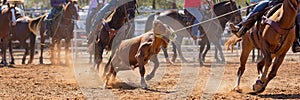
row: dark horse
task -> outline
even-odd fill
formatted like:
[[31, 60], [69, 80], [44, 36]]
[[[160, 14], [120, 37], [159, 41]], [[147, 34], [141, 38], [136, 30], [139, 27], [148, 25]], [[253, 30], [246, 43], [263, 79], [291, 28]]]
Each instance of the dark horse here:
[[[94, 69], [98, 71], [98, 70], [103, 58], [102, 55], [105, 49], [108, 51], [112, 50], [111, 56], [112, 55], [114, 54], [114, 48], [111, 47], [113, 41], [120, 44], [121, 40], [125, 39], [127, 37], [123, 37], [114, 39], [115, 35], [117, 35], [118, 31], [122, 31], [124, 30], [119, 30], [124, 24], [132, 20], [134, 17], [136, 9], [136, 4], [137, 4], [136, 0], [132, 0], [122, 5], [117, 8], [103, 21], [102, 25], [98, 25], [96, 26], [101, 26], [100, 29], [95, 28], [92, 32], [89, 37], [89, 41], [93, 41], [96, 37], [95, 46], [95, 64]], [[131, 32], [134, 31], [134, 27], [133, 27], [129, 24], [128, 30], [125, 31], [131, 31], [128, 33], [133, 33]], [[121, 32], [123, 33], [127, 33], [128, 32]], [[120, 41], [120, 42], [116, 42], [116, 41]], [[92, 36], [95, 35], [97, 36]]]
[[6, 52], [10, 39], [10, 35], [12, 28], [10, 28], [14, 25], [16, 25], [16, 13], [15, 6], [10, 6], [12, 5], [8, 4], [8, 8], [3, 9], [0, 14], [0, 35], [2, 48], [1, 51], [2, 55], [2, 59], [1, 64], [2, 62], [4, 66], [7, 66], [8, 62], [7, 64], [6, 57]]
[[[209, 41], [215, 44], [216, 46], [215, 58], [217, 62], [221, 62], [220, 61], [224, 62], [225, 60], [220, 43], [221, 37], [221, 32], [222, 34], [225, 27], [225, 26], [228, 21], [235, 23], [237, 23], [241, 21], [241, 15], [240, 11], [235, 11], [239, 8], [236, 5], [235, 1], [229, 0], [231, 1], [224, 1], [214, 5], [214, 13], [218, 16], [223, 16], [213, 20], [211, 20], [200, 25], [203, 27], [199, 28], [204, 30], [199, 30], [203, 33], [201, 34], [207, 33], [205, 38], [204, 36], [202, 41], [206, 41], [201, 44], [201, 50], [199, 51], [203, 51], [205, 44], [209, 44]], [[170, 26], [175, 30], [181, 29], [181, 28], [189, 26], [184, 20], [183, 22], [184, 17], [179, 14], [178, 11], [174, 10], [170, 10], [163, 12], [158, 15], [157, 19], [162, 21]], [[176, 33], [177, 37], [175, 40], [176, 47], [178, 51], [180, 56], [182, 56], [181, 49], [181, 44], [183, 37], [187, 37], [191, 35], [190, 34], [189, 30], [184, 30]], [[151, 24], [153, 20], [147, 20], [146, 25], [147, 26], [152, 26], [149, 24]], [[220, 53], [222, 61], [217, 56], [218, 51]], [[153, 15], [148, 18], [154, 19], [154, 15]], [[207, 51], [202, 56], [206, 57], [205, 56]], [[150, 28], [145, 28], [148, 29], [152, 29]], [[231, 12], [234, 11], [236, 12]], [[223, 15], [226, 14], [228, 15]], [[172, 50], [175, 51], [177, 50]]]
[[[23, 46], [25, 50], [22, 60], [22, 64], [25, 64], [26, 58], [26, 57], [29, 53], [29, 48], [30, 50], [30, 59], [28, 60], [28, 64], [32, 63], [34, 55], [35, 45], [35, 40], [36, 36], [29, 28], [29, 23], [31, 19], [32, 18], [26, 17], [20, 17], [22, 18], [18, 18], [17, 21], [16, 25], [12, 27], [11, 40], [13, 40], [9, 42], [9, 49], [11, 57], [11, 64], [14, 64], [14, 60], [12, 48], [12, 41], [16, 41], [16, 40], [20, 42], [21, 46]], [[30, 39], [30, 44], [29, 46], [26, 42], [27, 39]]]
[[[79, 10], [77, 1], [68, 1], [68, 3], [64, 6], [63, 10], [60, 15], [56, 16], [55, 19], [54, 19], [50, 29], [51, 29], [50, 33], [52, 40], [50, 46], [51, 55], [50, 60], [52, 64], [55, 64], [60, 61], [61, 41], [63, 39], [65, 39], [65, 63], [68, 64], [69, 64], [69, 48], [71, 45], [71, 40], [73, 37], [74, 24], [74, 20], [78, 20], [79, 18], [78, 10]], [[42, 23], [40, 24], [30, 24], [30, 28], [34, 31], [40, 30], [41, 40], [41, 49], [40, 62], [42, 65], [43, 61], [43, 51], [45, 44], [44, 45], [45, 35], [44, 37], [45, 29], [45, 24], [44, 20], [41, 22], [38, 20], [33, 21], [33, 23]], [[56, 44], [57, 46], [57, 51], [58, 55], [56, 58], [55, 53], [56, 53], [55, 48]], [[42, 17], [43, 19], [46, 17]]]

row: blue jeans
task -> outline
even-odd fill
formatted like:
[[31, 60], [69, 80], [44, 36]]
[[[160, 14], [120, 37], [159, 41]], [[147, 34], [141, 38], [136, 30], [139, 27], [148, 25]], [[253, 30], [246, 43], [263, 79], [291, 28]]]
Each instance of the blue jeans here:
[[46, 22], [46, 28], [49, 29], [51, 24], [54, 17], [58, 16], [59, 13], [61, 13], [59, 12], [63, 10], [63, 7], [55, 7], [54, 9], [53, 7], [47, 17], [48, 20]]
[[262, 11], [267, 7], [268, 7], [270, 2], [271, 2], [273, 1], [265, 0], [264, 1], [260, 1], [254, 8], [246, 17], [246, 19], [247, 19], [255, 13]]
[[198, 22], [201, 22], [203, 17], [199, 9], [197, 8], [192, 7], [190, 8], [185, 8], [188, 12], [194, 16]]
[[[199, 27], [199, 25], [195, 26], [193, 26], [192, 29], [192, 35], [195, 36], [200, 36]], [[197, 24], [199, 23], [198, 20], [196, 20], [192, 23]]]

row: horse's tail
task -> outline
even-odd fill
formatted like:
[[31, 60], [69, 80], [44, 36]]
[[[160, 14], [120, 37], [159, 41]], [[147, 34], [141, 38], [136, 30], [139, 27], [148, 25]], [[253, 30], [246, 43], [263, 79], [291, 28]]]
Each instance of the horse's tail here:
[[[238, 42], [242, 40], [242, 38], [238, 38], [236, 35], [232, 35], [226, 42], [224, 46], [226, 51], [228, 51], [228, 49], [232, 49], [231, 50], [232, 53], [234, 49], [234, 45]], [[231, 47], [232, 48], [229, 47], [230, 45]]]
[[46, 18], [47, 14], [43, 14], [45, 15], [42, 15], [38, 17], [31, 20], [30, 19], [29, 27], [30, 31], [34, 33], [36, 36], [40, 30], [39, 30], [42, 23], [45, 18]]
[[145, 30], [144, 31], [145, 33], [151, 30], [153, 26], [153, 21], [155, 20], [155, 16], [159, 14], [160, 13], [153, 13], [155, 14], [151, 14], [148, 18], [145, 24]]
[[34, 59], [35, 47], [36, 40], [36, 36], [32, 31], [30, 34], [30, 58], [28, 63], [30, 63], [28, 64], [32, 63], [33, 59]]

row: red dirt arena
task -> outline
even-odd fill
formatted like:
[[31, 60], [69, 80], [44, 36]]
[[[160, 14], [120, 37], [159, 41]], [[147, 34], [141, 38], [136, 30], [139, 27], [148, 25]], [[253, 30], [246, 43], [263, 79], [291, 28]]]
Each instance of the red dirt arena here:
[[[131, 71], [126, 71], [118, 73], [116, 82], [111, 82], [110, 87], [104, 90], [102, 87], [103, 85], [100, 76], [101, 70], [98, 74], [90, 71], [91, 64], [87, 64], [88, 60], [83, 58], [73, 59], [73, 62], [79, 62], [69, 66], [63, 65], [38, 64], [37, 60], [34, 60], [34, 64], [26, 65], [20, 65], [20, 62], [13, 66], [0, 68], [0, 78], [1, 82], [0, 87], [1, 89], [0, 98], [5, 99], [87, 99], [127, 99], [180, 99], [178, 100], [187, 99], [300, 99], [300, 80], [299, 55], [289, 52], [278, 72], [276, 77], [270, 83], [267, 87], [265, 92], [257, 95], [246, 94], [252, 90], [252, 85], [255, 81], [257, 77], [256, 63], [251, 63], [250, 58], [246, 66], [246, 70], [241, 81], [242, 94], [232, 90], [235, 84], [236, 78], [236, 73], [239, 66], [239, 55], [234, 56], [230, 53], [226, 53], [226, 64], [215, 64], [211, 62], [212, 57], [208, 57], [205, 65], [200, 67], [197, 62], [193, 62], [194, 57], [188, 56], [189, 63], [180, 63], [179, 60], [173, 65], [167, 65], [164, 61], [162, 53], [159, 54], [160, 62], [162, 62], [155, 76], [152, 80], [148, 81], [148, 89], [142, 89], [139, 85], [139, 79], [138, 69]], [[146, 64], [147, 72], [152, 69], [153, 63]], [[49, 59], [45, 59], [46, 63], [49, 63]], [[79, 55], [85, 55], [85, 53], [79, 53]], [[105, 62], [100, 66], [104, 66]]]

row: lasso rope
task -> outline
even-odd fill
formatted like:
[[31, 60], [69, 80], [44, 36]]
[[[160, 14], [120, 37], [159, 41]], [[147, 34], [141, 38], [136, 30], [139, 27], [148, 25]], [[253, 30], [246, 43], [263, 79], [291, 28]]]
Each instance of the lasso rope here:
[[243, 9], [248, 9], [246, 8], [250, 7], [254, 5], [248, 5], [250, 6], [243, 7], [239, 9], [226, 13], [216, 17], [203, 21], [199, 22], [199, 23], [187, 26], [180, 29], [173, 31], [175, 30], [171, 31], [172, 34], [180, 31], [187, 30], [185, 29], [190, 28], [201, 24], [209, 22], [216, 19], [221, 18], [228, 15], [232, 14]]

